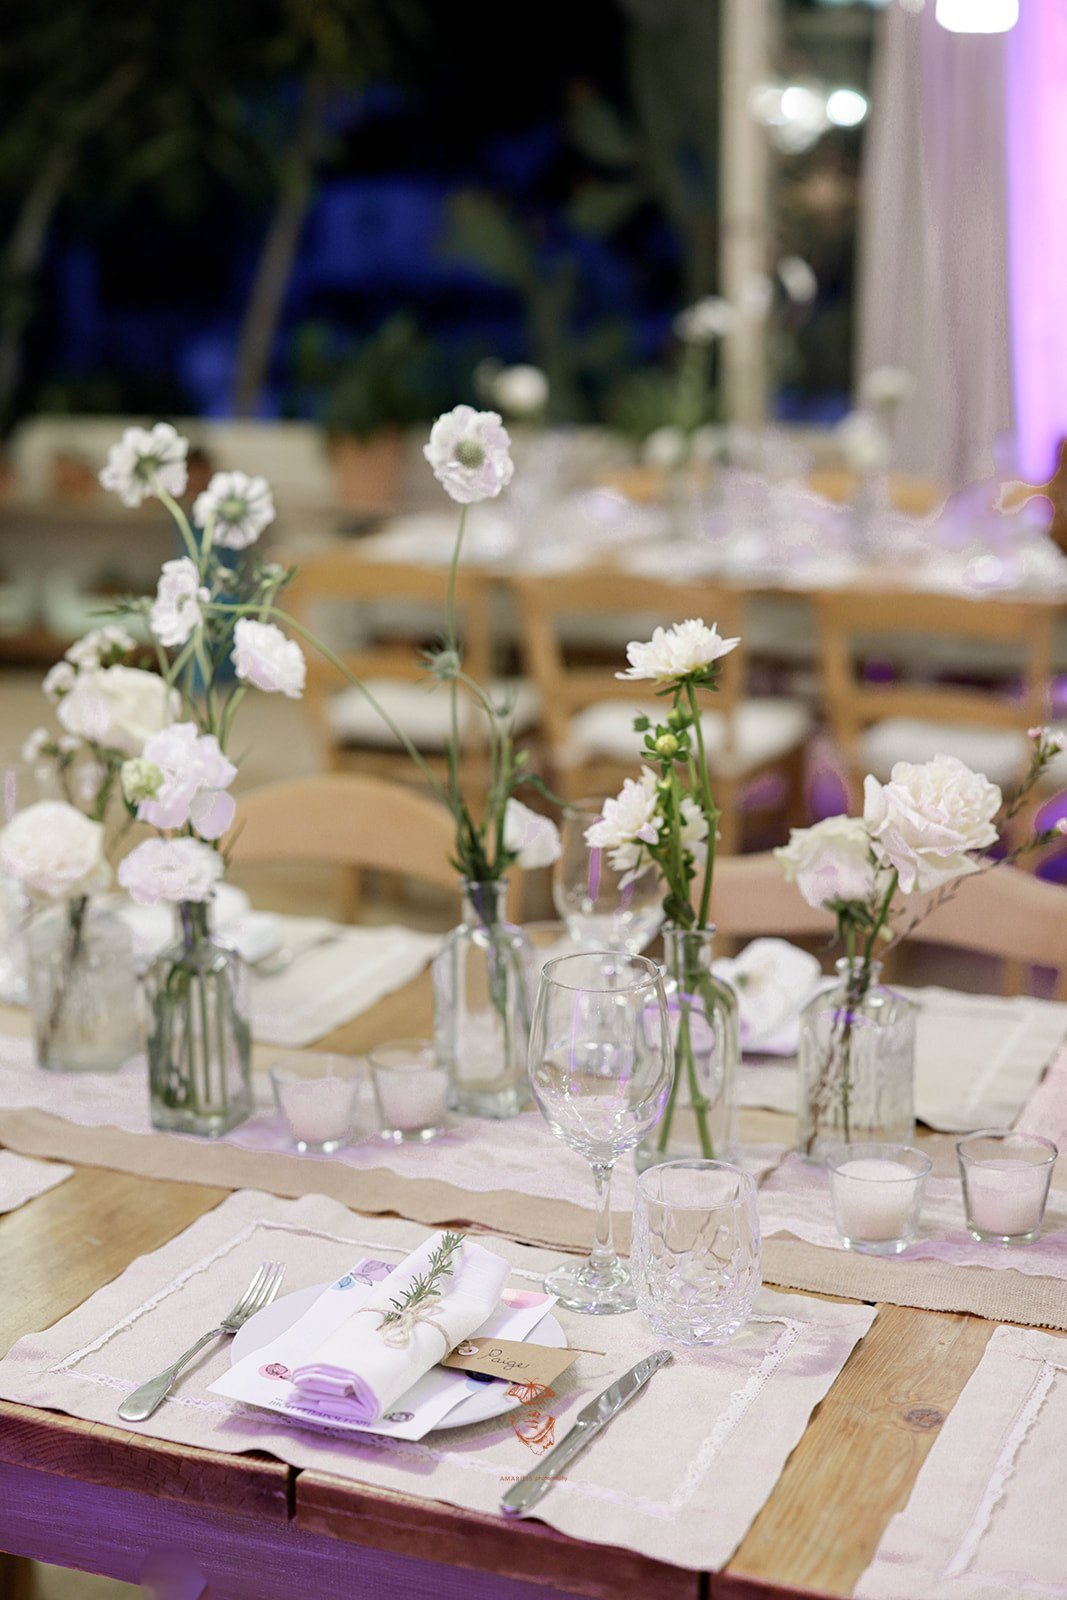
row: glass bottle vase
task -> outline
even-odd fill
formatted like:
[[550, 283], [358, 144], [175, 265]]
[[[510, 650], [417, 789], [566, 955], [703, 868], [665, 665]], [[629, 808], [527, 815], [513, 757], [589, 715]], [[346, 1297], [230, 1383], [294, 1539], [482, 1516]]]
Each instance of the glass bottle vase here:
[[447, 937], [433, 965], [435, 1051], [438, 1063], [448, 1069], [450, 1081], [449, 1108], [468, 1115], [505, 1119], [523, 1110], [528, 1102], [527, 1056], [530, 1024], [529, 981], [532, 951], [524, 931], [506, 920], [506, 879], [483, 882], [464, 880], [462, 922]]
[[639, 1171], [661, 1162], [686, 1157], [731, 1161], [737, 1150], [736, 1074], [740, 1063], [739, 1009], [735, 990], [712, 972], [715, 927], [684, 929], [668, 924], [663, 930], [666, 991], [675, 1056], [674, 1083], [662, 1119], [636, 1152]]
[[815, 995], [801, 1011], [799, 1057], [798, 1153], [820, 1162], [832, 1145], [853, 1142], [910, 1143], [914, 1136], [914, 1067], [917, 1006], [879, 982], [881, 964], [856, 958], [838, 960], [835, 984]]
[[237, 951], [210, 934], [207, 903], [183, 903], [178, 907], [180, 938], [156, 957], [145, 977], [149, 1018], [147, 1050], [152, 1123], [156, 1128], [215, 1137], [244, 1121], [253, 1111], [247, 971]]
[[42, 1068], [65, 1071], [108, 1071], [117, 1069], [138, 1052], [141, 1044], [139, 1001], [132, 938], [129, 928], [113, 913], [82, 896], [50, 905], [31, 919], [26, 932], [29, 996], [32, 1009], [37, 1059]]

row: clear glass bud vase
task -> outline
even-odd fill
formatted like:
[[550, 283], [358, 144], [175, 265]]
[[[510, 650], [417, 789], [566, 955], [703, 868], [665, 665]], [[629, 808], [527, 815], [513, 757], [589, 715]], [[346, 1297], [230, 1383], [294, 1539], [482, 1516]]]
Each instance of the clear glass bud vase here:
[[436, 1056], [450, 1074], [449, 1108], [470, 1115], [504, 1119], [519, 1113], [528, 1103], [527, 1055], [530, 1025], [529, 978], [533, 952], [524, 931], [506, 920], [506, 879], [484, 882], [464, 881], [462, 922], [449, 934], [433, 965]]
[[820, 1161], [832, 1145], [861, 1141], [910, 1143], [914, 1136], [914, 1066], [917, 1006], [879, 982], [881, 964], [856, 958], [838, 960], [836, 983], [813, 996], [801, 1013], [799, 1055], [798, 1153]]
[[38, 1063], [45, 1068], [68, 1071], [107, 1071], [117, 1069], [139, 1051], [141, 1044], [139, 1001], [131, 932], [119, 917], [83, 896], [49, 906], [32, 919], [27, 930], [28, 976]]
[[729, 1162], [737, 1152], [736, 1076], [740, 1061], [739, 1005], [734, 989], [711, 972], [715, 927], [688, 929], [667, 925], [663, 931], [666, 993], [675, 1055], [674, 1083], [661, 1121], [636, 1152], [639, 1170], [664, 1161], [691, 1156]]
[[149, 1013], [148, 1056], [152, 1122], [157, 1128], [215, 1137], [245, 1120], [253, 1110], [247, 972], [237, 952], [210, 934], [207, 903], [191, 903], [178, 906], [180, 937], [156, 958], [145, 977]]

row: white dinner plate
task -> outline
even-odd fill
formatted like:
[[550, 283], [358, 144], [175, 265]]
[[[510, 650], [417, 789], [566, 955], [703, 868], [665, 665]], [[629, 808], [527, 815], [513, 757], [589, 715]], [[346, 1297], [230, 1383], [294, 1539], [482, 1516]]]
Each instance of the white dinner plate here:
[[[249, 1320], [232, 1339], [230, 1346], [231, 1365], [264, 1346], [289, 1329], [310, 1307], [329, 1284], [325, 1283], [298, 1290], [278, 1298]], [[473, 1391], [455, 1406], [431, 1431], [468, 1425], [499, 1417], [519, 1407], [524, 1401], [507, 1393], [509, 1387], [503, 1379], [480, 1379], [468, 1374], [467, 1379]], [[550, 1348], [566, 1348], [567, 1340], [557, 1320], [549, 1313], [542, 1318], [530, 1335], [537, 1343]], [[345, 1426], [331, 1418], [330, 1427]], [[364, 1428], [352, 1431], [367, 1432]]]

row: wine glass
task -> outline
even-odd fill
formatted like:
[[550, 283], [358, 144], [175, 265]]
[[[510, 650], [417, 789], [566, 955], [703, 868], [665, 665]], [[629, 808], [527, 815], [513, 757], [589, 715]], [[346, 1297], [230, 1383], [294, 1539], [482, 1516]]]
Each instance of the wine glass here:
[[547, 1276], [544, 1287], [570, 1309], [594, 1314], [633, 1310], [636, 1301], [628, 1270], [616, 1255], [612, 1240], [610, 1189], [612, 1171], [620, 1155], [636, 1147], [661, 1118], [673, 1080], [673, 1050], [661, 969], [649, 959], [621, 952], [600, 951], [563, 956], [547, 963], [542, 972], [530, 1037], [529, 1066], [533, 1097], [555, 1136], [590, 1161], [596, 1191], [597, 1213], [595, 1241], [590, 1257], [579, 1265], [562, 1265]]
[[589, 826], [600, 818], [603, 801], [590, 799], [571, 802], [565, 807], [561, 831], [562, 850], [553, 871], [553, 901], [572, 941], [588, 949], [614, 949], [638, 955], [656, 933], [663, 919], [662, 899], [663, 891], [658, 872], [652, 864], [633, 882], [620, 887], [621, 874], [612, 867], [607, 849], [588, 846], [584, 835]]

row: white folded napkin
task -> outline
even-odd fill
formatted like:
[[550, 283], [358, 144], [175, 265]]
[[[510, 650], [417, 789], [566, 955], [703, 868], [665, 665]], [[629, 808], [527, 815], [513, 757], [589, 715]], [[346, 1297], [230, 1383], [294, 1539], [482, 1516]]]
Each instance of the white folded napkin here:
[[752, 941], [736, 959], [719, 959], [712, 964], [715, 974], [730, 983], [738, 995], [742, 1049], [769, 1054], [793, 1055], [799, 1043], [799, 1011], [813, 993], [822, 976], [820, 964], [814, 956], [781, 939], [762, 938]]
[[300, 1400], [311, 1405], [328, 1403], [332, 1412], [368, 1426], [389, 1413], [403, 1394], [462, 1340], [478, 1328], [496, 1309], [508, 1274], [507, 1262], [466, 1237], [453, 1255], [451, 1274], [442, 1280], [438, 1297], [387, 1325], [382, 1318], [395, 1310], [394, 1301], [402, 1302], [414, 1283], [429, 1272], [432, 1254], [441, 1247], [444, 1235], [438, 1232], [410, 1255], [348, 1320], [315, 1350], [313, 1359], [293, 1370], [292, 1381]]

